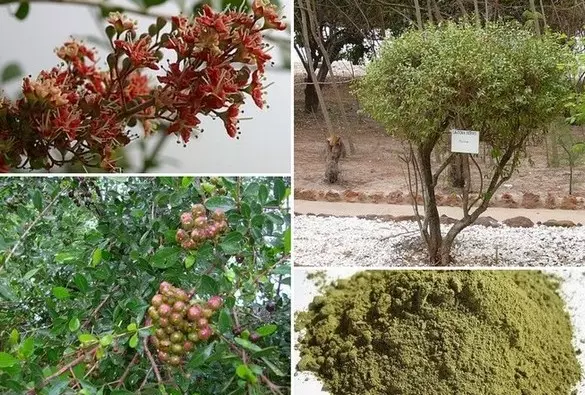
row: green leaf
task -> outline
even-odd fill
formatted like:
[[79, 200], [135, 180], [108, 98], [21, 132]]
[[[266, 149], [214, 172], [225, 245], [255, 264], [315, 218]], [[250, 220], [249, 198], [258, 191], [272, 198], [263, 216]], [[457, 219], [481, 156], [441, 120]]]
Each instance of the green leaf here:
[[91, 334], [87, 333], [81, 333], [83, 334], [79, 334], [78, 337], [79, 341], [84, 345], [88, 345], [90, 344], [97, 343], [98, 341], [97, 337]]
[[282, 201], [285, 196], [286, 187], [284, 182], [282, 179], [278, 178], [274, 180], [274, 187], [273, 191], [275, 198], [279, 203]]
[[89, 287], [89, 285], [87, 279], [82, 274], [78, 273], [76, 273], [73, 279], [75, 284], [80, 291], [84, 293], [88, 291]]
[[15, 329], [14, 329], [10, 332], [9, 339], [9, 344], [12, 345], [16, 345], [19, 341], [20, 336], [19, 332]]
[[220, 332], [221, 333], [225, 333], [229, 332], [232, 328], [232, 321], [230, 313], [228, 309], [224, 308], [220, 312], [218, 319], [218, 328]]
[[9, 354], [4, 352], [0, 352], [0, 368], [4, 368], [11, 367], [17, 364], [18, 363], [18, 359]]
[[278, 328], [278, 326], [274, 324], [267, 324], [269, 325], [265, 325], [256, 329], [256, 332], [261, 336], [268, 336], [274, 333]]
[[290, 266], [288, 264], [284, 264], [276, 267], [272, 270], [272, 274], [279, 275], [289, 275], [291, 270]]
[[16, 301], [17, 297], [16, 296], [13, 292], [11, 288], [5, 281], [4, 279], [0, 279], [0, 299], [4, 299], [8, 301]]
[[6, 83], [18, 77], [23, 75], [24, 73], [19, 64], [14, 62], [7, 65], [4, 68], [1, 75], [0, 80], [2, 83]]
[[70, 331], [72, 332], [76, 332], [80, 327], [80, 322], [78, 318], [76, 317], [74, 317], [70, 319], [68, 326]]
[[24, 280], [28, 280], [32, 278], [40, 269], [41, 268], [36, 268], [29, 270], [23, 277]]
[[291, 251], [291, 229], [289, 228], [287, 229], [286, 229], [283, 236], [284, 236], [284, 250], [285, 254], [289, 254]]
[[20, 347], [19, 351], [22, 356], [27, 359], [33, 354], [34, 350], [34, 339], [31, 335], [23, 341]]
[[67, 299], [70, 297], [70, 293], [67, 288], [62, 287], [60, 286], [56, 287], [53, 287], [52, 289], [52, 293], [57, 299], [62, 300]]
[[218, 210], [218, 209], [226, 212], [235, 208], [237, 203], [231, 198], [226, 196], [216, 196], [207, 199], [204, 204], [207, 209], [211, 211]]
[[200, 347], [195, 351], [193, 356], [188, 364], [188, 368], [194, 369], [203, 365], [209, 358], [213, 352], [215, 344], [213, 341], [204, 347]]
[[234, 341], [241, 346], [249, 350], [254, 352], [261, 351], [261, 348], [255, 344], [248, 340], [243, 339], [239, 337], [234, 337]]
[[146, 8], [163, 4], [167, 1], [165, 0], [143, 0], [144, 4]]
[[[193, 183], [194, 177], [193, 177], [183, 176], [181, 182], [182, 187], [186, 188], [190, 186]], [[163, 21], [164, 22], [166, 23], [166, 20], [162, 19], [162, 22], [159, 23], [159, 20], [157, 20], [157, 24], [162, 24], [162, 27], [164, 27]]]
[[225, 254], [236, 254], [242, 250], [242, 245], [244, 238], [242, 234], [237, 231], [233, 231], [226, 235], [222, 240], [219, 246]]
[[64, 251], [66, 252], [60, 252], [55, 255], [55, 261], [58, 263], [67, 263], [73, 261], [77, 259], [77, 257], [74, 253]]
[[191, 268], [195, 262], [195, 256], [193, 255], [188, 255], [185, 259], [184, 264], [187, 269]]
[[102, 260], [102, 250], [101, 248], [97, 248], [93, 251], [92, 256], [91, 263], [92, 267], [96, 267]]
[[260, 185], [258, 193], [258, 198], [261, 204], [265, 204], [267, 202], [269, 193], [267, 186], [263, 184], [261, 185]]
[[133, 322], [131, 323], [127, 326], [127, 331], [132, 332], [138, 331], [137, 330], [138, 328], [136, 323]]
[[42, 196], [39, 190], [35, 190], [32, 197], [34, 207], [41, 212], [43, 207], [42, 200]]
[[253, 371], [246, 365], [245, 364], [241, 364], [236, 368], [236, 372], [237, 376], [243, 379], [252, 383], [256, 383], [257, 382], [257, 378]]
[[219, 291], [219, 287], [217, 281], [216, 281], [212, 278], [211, 277], [206, 275], [202, 275], [200, 279], [199, 289], [198, 289], [201, 294], [205, 294], [210, 295], [217, 294]]
[[139, 341], [138, 335], [136, 332], [129, 340], [129, 347], [134, 348], [136, 348], [138, 344], [138, 339]]
[[113, 342], [113, 336], [110, 334], [105, 334], [100, 340], [100, 344], [105, 347], [106, 347], [112, 344]]
[[165, 269], [174, 266], [178, 263], [178, 255], [180, 252], [180, 248], [176, 247], [164, 247], [158, 249], [151, 259], [151, 266], [158, 268]]
[[285, 376], [285, 373], [280, 370], [276, 365], [266, 358], [265, 357], [261, 357], [262, 361], [278, 376], [281, 377]]
[[28, 2], [25, 1], [20, 3], [15, 15], [17, 19], [21, 20], [25, 19], [28, 15], [30, 6]]

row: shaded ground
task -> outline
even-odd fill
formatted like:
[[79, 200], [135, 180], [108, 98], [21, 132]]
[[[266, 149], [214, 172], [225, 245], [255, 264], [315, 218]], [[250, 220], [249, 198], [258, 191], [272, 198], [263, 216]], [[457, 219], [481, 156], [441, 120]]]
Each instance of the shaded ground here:
[[[405, 166], [399, 157], [403, 151], [401, 144], [397, 139], [387, 136], [379, 125], [358, 112], [358, 103], [350, 93], [349, 83], [339, 84], [351, 130], [342, 130], [342, 134], [351, 138], [357, 151], [341, 161], [341, 181], [333, 186], [324, 180], [325, 158], [325, 144], [326, 126], [320, 115], [308, 114], [304, 112], [303, 76], [297, 73], [295, 80], [294, 112], [295, 116], [295, 189], [305, 189], [325, 192], [334, 189], [338, 191], [349, 190], [368, 193], [382, 192], [386, 194], [401, 190], [405, 195], [408, 190], [404, 172]], [[538, 194], [542, 200], [551, 195], [560, 200], [569, 194], [569, 168], [566, 162], [557, 167], [547, 167], [547, 148], [543, 141], [536, 141], [529, 146], [526, 158], [514, 176], [499, 189], [498, 194], [508, 193], [520, 200], [523, 194], [530, 193]], [[331, 85], [324, 85], [324, 92], [334, 124], [338, 129], [343, 115], [335, 103], [335, 94]], [[574, 171], [573, 196], [585, 197], [585, 165], [581, 164]], [[438, 192], [446, 195], [455, 192], [444, 179], [440, 183]], [[574, 129], [573, 133], [580, 139], [585, 140], [585, 132], [581, 129]], [[482, 167], [489, 165], [487, 155], [485, 163], [481, 153], [477, 159]], [[346, 73], [340, 79], [347, 81], [354, 78]]]

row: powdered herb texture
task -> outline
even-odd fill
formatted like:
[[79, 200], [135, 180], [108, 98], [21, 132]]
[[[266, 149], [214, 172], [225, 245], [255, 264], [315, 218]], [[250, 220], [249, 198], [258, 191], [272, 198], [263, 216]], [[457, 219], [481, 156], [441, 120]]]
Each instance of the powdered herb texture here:
[[299, 341], [301, 360], [296, 368], [315, 372], [331, 394], [454, 395], [570, 395], [581, 377], [581, 371], [572, 342], [572, 327], [562, 299], [557, 293], [558, 283], [554, 278], [537, 271], [366, 271], [324, 287], [321, 296], [315, 297], [308, 310], [297, 315], [295, 328], [304, 334]]

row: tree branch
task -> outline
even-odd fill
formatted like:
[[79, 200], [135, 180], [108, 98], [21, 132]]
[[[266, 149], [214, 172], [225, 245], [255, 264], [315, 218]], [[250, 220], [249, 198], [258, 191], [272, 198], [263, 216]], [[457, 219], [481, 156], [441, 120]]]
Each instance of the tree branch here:
[[[40, 221], [50, 208], [54, 205], [61, 195], [62, 192], [59, 192], [54, 198], [41, 212], [37, 217], [25, 230], [17, 242], [10, 251], [4, 261], [4, 266], [6, 265], [17, 249], [27, 236], [31, 229]], [[0, 265], [0, 270], [2, 267]]]
[[159, 385], [163, 383], [162, 376], [161, 378], [160, 372], [152, 355], [149, 349], [148, 344], [147, 337], [143, 337], [143, 344], [145, 352], [149, 360], [156, 377]]

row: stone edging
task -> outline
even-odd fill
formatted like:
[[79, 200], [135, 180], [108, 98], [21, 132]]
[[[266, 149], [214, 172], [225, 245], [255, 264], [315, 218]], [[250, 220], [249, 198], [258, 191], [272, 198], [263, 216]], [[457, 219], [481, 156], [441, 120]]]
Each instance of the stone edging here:
[[[412, 199], [408, 194], [401, 191], [396, 191], [388, 193], [380, 192], [367, 193], [350, 190], [341, 191], [335, 190], [324, 191], [309, 189], [295, 188], [294, 193], [295, 198], [310, 201], [345, 202], [352, 203], [356, 202], [363, 203], [388, 204], [412, 204]], [[585, 209], [585, 198], [571, 195], [559, 196], [549, 193], [544, 197], [530, 192], [518, 195], [505, 192], [493, 197], [489, 205], [491, 207], [536, 209], [535, 208], [574, 210]], [[439, 206], [444, 206], [459, 207], [461, 204], [461, 198], [455, 194], [447, 195], [437, 194], [437, 202]], [[419, 203], [422, 203], [422, 197], [418, 196]]]

